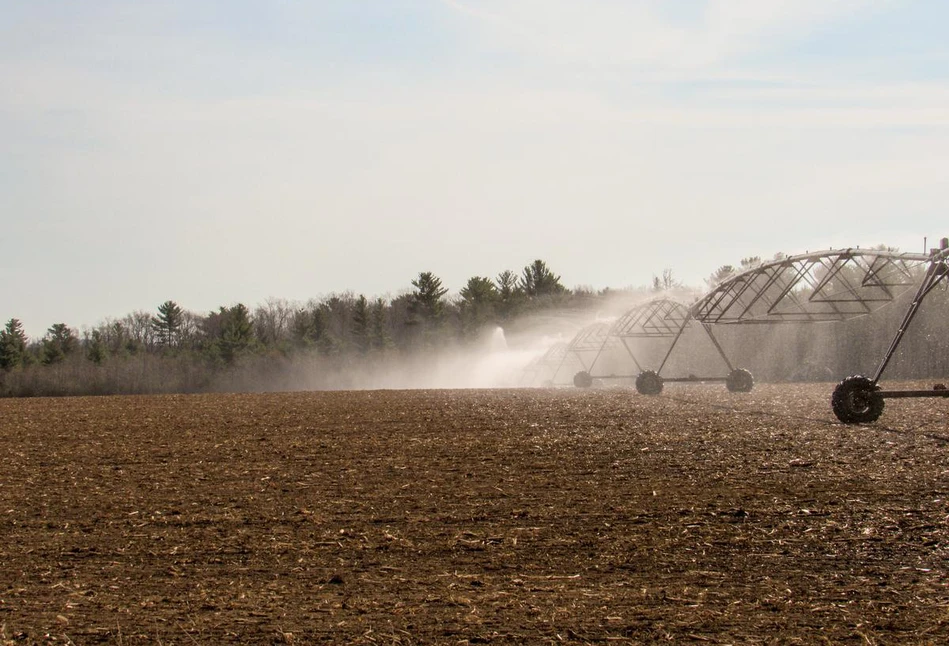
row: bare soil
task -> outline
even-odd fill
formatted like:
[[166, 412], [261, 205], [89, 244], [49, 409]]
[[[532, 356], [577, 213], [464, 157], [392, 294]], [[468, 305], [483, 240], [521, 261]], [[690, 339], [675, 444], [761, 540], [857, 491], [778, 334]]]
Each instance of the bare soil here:
[[266, 643], [492, 644], [591, 643], [940, 644], [949, 642], [949, 433], [946, 400], [889, 400], [881, 421], [867, 426], [841, 426], [829, 409], [830, 384], [761, 385], [749, 394], [730, 394], [720, 385], [670, 385], [659, 397], [645, 397], [625, 388], [580, 390], [394, 391], [0, 400], [0, 644], [43, 643], [181, 644]]

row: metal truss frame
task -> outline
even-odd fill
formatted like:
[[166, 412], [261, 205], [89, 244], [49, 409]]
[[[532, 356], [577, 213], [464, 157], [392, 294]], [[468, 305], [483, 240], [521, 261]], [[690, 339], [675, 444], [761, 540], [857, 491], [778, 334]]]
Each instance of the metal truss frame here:
[[[619, 317], [610, 328], [608, 337], [618, 339], [640, 373], [647, 370], [637, 356], [630, 342], [631, 339], [673, 339], [655, 373], [660, 375], [682, 335], [691, 324], [693, 320], [690, 309], [680, 302], [665, 298], [657, 298], [642, 303], [632, 308]], [[733, 370], [732, 365], [723, 349], [712, 333], [711, 326], [703, 324], [703, 328], [729, 370]], [[606, 347], [604, 342], [589, 369], [591, 375], [597, 361]], [[630, 378], [638, 375], [593, 375], [604, 378]], [[666, 379], [670, 381], [694, 381], [700, 378], [688, 377], [680, 379]]]
[[[835, 414], [847, 424], [874, 421], [882, 412], [884, 398], [949, 397], [949, 391], [941, 384], [930, 390], [883, 391], [878, 384], [926, 296], [941, 284], [949, 283], [949, 239], [943, 237], [940, 247], [924, 254], [853, 248], [801, 254], [766, 263], [727, 278], [690, 307], [667, 299], [653, 299], [628, 310], [612, 324], [600, 322], [583, 327], [569, 343], [558, 343], [524, 369], [535, 371], [552, 370], [552, 383], [572, 355], [584, 369], [586, 378], [592, 383], [592, 372], [604, 349], [614, 339], [618, 338], [640, 372], [636, 385], [646, 375], [650, 394], [659, 394], [663, 381], [726, 381], [730, 390], [749, 391], [753, 382], [749, 372], [734, 368], [712, 331], [712, 325], [769, 324], [841, 321], [868, 315], [916, 289], [914, 297], [872, 378], [856, 375], [841, 381], [831, 399]], [[693, 321], [702, 325], [731, 374], [724, 378], [687, 377], [668, 379], [659, 376], [686, 329]], [[657, 371], [644, 370], [627, 340], [637, 338], [673, 338]], [[584, 353], [596, 352], [592, 362], [586, 363]], [[628, 377], [617, 375], [604, 375], [599, 378]]]
[[933, 250], [926, 273], [916, 292], [893, 338], [873, 376], [872, 383], [876, 385], [900, 344], [906, 332], [916, 315], [925, 298], [944, 280], [949, 281], [949, 240], [943, 237], [943, 245], [941, 249]]
[[937, 384], [930, 390], [904, 390], [886, 391], [880, 387], [879, 382], [890, 361], [927, 295], [943, 281], [949, 281], [949, 239], [943, 238], [939, 249], [933, 249], [930, 254], [928, 267], [898, 328], [888, 348], [871, 378], [860, 375], [853, 375], [841, 381], [836, 387], [831, 397], [831, 406], [838, 419], [845, 423], [866, 423], [876, 421], [883, 412], [886, 398], [912, 398], [949, 397], [949, 392], [944, 384]]
[[567, 355], [568, 349], [568, 344], [561, 342], [551, 346], [540, 356], [531, 361], [524, 369], [525, 375], [530, 374], [527, 380], [532, 385], [536, 385], [537, 380], [543, 377], [546, 372], [550, 375], [542, 381], [553, 380], [563, 363]]
[[801, 322], [840, 321], [868, 314], [914, 288], [918, 284], [921, 268], [930, 258], [927, 254], [900, 253], [883, 250], [842, 249], [809, 253], [771, 262], [735, 275], [721, 283], [691, 307], [693, 318], [708, 324], [761, 324]]
[[[611, 324], [597, 323], [582, 329], [568, 346], [568, 351], [575, 354], [582, 369], [574, 377], [574, 386], [589, 387], [595, 379], [626, 379], [635, 378], [637, 390], [645, 394], [659, 394], [663, 382], [696, 382], [719, 381], [726, 382], [730, 390], [745, 391], [752, 389], [753, 379], [747, 371], [734, 369], [726, 353], [712, 332], [710, 325], [701, 323], [703, 329], [729, 371], [727, 376], [704, 376], [660, 377], [661, 373], [686, 330], [690, 327], [694, 319], [689, 308], [680, 302], [664, 298], [657, 298], [642, 303], [628, 310]], [[639, 372], [635, 374], [595, 374], [595, 367], [606, 348], [612, 345], [621, 345]], [[658, 368], [654, 370], [647, 369], [633, 347], [632, 339], [662, 339], [671, 340]], [[596, 352], [591, 362], [586, 363], [583, 352]]]
[[915, 289], [915, 294], [890, 344], [872, 377], [855, 375], [840, 381], [830, 399], [835, 415], [845, 423], [874, 422], [882, 413], [886, 398], [949, 397], [949, 391], [942, 385], [926, 390], [883, 391], [878, 384], [926, 296], [949, 276], [949, 239], [943, 238], [940, 247], [926, 254], [900, 253], [886, 250], [858, 249], [829, 250], [790, 257], [747, 270], [722, 282], [690, 308], [692, 316], [704, 324], [760, 324], [841, 321], [867, 315]]
[[581, 329], [567, 345], [566, 350], [560, 364], [554, 374], [554, 381], [569, 357], [573, 356], [585, 372], [589, 373], [592, 368], [592, 363], [588, 363], [585, 358], [585, 354], [594, 353], [598, 356], [602, 349], [609, 340], [610, 323], [600, 321], [588, 325]]
[[[927, 270], [890, 344], [870, 381], [871, 385], [876, 388], [885, 370], [896, 351], [901, 341], [919, 310], [925, 297], [931, 292], [943, 281], [949, 282], [949, 240], [944, 238], [942, 242], [942, 248], [932, 252]], [[915, 397], [949, 397], [949, 390], [939, 389], [931, 391], [892, 391], [879, 393], [884, 398]]]

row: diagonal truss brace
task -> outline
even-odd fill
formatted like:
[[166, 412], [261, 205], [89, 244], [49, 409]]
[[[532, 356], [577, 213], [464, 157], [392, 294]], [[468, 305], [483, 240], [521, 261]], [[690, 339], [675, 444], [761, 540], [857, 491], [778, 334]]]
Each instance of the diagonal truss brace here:
[[924, 277], [906, 313], [903, 318], [897, 331], [877, 369], [871, 381], [872, 385], [877, 385], [906, 332], [919, 310], [925, 297], [942, 281], [947, 279], [949, 275], [949, 249], [944, 248], [932, 254], [930, 264]]
[[878, 307], [913, 289], [917, 283], [919, 271], [929, 259], [928, 255], [879, 250], [844, 249], [803, 254], [768, 263], [733, 276], [708, 293], [691, 308], [694, 317], [704, 323], [772, 323], [838, 321], [868, 314]]
[[[666, 352], [656, 372], [660, 374], [674, 351], [680, 339], [695, 319], [690, 309], [678, 302], [667, 299], [654, 299], [633, 308], [622, 315], [609, 330], [608, 338], [619, 338], [624, 348], [640, 373], [645, 370], [627, 340], [636, 338], [671, 338], [672, 342]], [[700, 322], [706, 334], [729, 370], [733, 371], [733, 366], [721, 345], [712, 332], [710, 324]], [[602, 344], [589, 368], [591, 374], [607, 343], [608, 339]]]

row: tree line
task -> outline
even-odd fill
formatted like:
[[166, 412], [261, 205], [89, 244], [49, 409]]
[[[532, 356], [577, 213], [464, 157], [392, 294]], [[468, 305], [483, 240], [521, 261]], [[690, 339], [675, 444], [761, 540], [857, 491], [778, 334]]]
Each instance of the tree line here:
[[79, 332], [65, 323], [54, 323], [40, 340], [28, 338], [19, 319], [11, 317], [0, 332], [0, 396], [168, 392], [194, 392], [226, 387], [228, 373], [276, 370], [292, 358], [318, 358], [327, 369], [341, 369], [347, 362], [381, 360], [394, 355], [434, 350], [449, 343], [463, 343], [477, 339], [486, 327], [506, 325], [517, 317], [544, 309], [582, 307], [595, 296], [591, 290], [566, 288], [544, 260], [537, 259], [517, 273], [507, 269], [495, 277], [473, 276], [452, 299], [440, 278], [431, 271], [420, 272], [411, 282], [412, 289], [390, 300], [347, 292], [334, 294], [302, 304], [272, 298], [252, 310], [242, 303], [224, 306], [206, 314], [189, 311], [172, 299], [159, 304], [154, 312], [137, 311]]
[[[183, 308], [172, 299], [159, 304], [154, 312], [137, 311], [79, 332], [64, 323], [53, 323], [41, 339], [28, 339], [18, 318], [9, 318], [0, 333], [0, 396], [163, 393], [309, 388], [314, 389], [360, 387], [352, 375], [480, 341], [486, 330], [500, 326], [507, 331], [525, 328], [534, 315], [574, 313], [576, 318], [604, 309], [618, 295], [631, 303], [648, 297], [650, 292], [700, 292], [683, 286], [669, 268], [654, 276], [650, 286], [620, 290], [567, 289], [545, 262], [537, 259], [518, 273], [504, 270], [494, 278], [473, 276], [452, 299], [440, 278], [431, 272], [420, 272], [411, 282], [412, 289], [392, 299], [372, 298], [350, 292], [336, 293], [301, 304], [273, 298], [251, 309], [239, 302], [202, 315]], [[716, 326], [716, 332], [735, 364], [750, 368], [760, 380], [835, 380], [851, 374], [871, 374], [905, 312], [906, 297], [870, 316], [839, 323], [765, 326]], [[930, 295], [886, 374], [887, 378], [949, 377], [949, 293], [941, 288]], [[737, 266], [722, 265], [705, 280], [710, 289], [739, 272], [763, 264], [759, 257], [743, 258]]]

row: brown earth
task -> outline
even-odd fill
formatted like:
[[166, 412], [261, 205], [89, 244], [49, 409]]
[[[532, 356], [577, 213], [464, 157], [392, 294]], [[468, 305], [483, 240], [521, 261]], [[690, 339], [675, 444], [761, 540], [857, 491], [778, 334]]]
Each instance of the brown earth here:
[[758, 386], [751, 394], [731, 394], [719, 385], [679, 385], [652, 399], [626, 389], [575, 390], [401, 391], [3, 400], [0, 411], [0, 644], [40, 643], [189, 644], [252, 643], [644, 643], [949, 643], [949, 435], [946, 400], [890, 400], [881, 421], [868, 426], [840, 426], [829, 409], [830, 384]]

